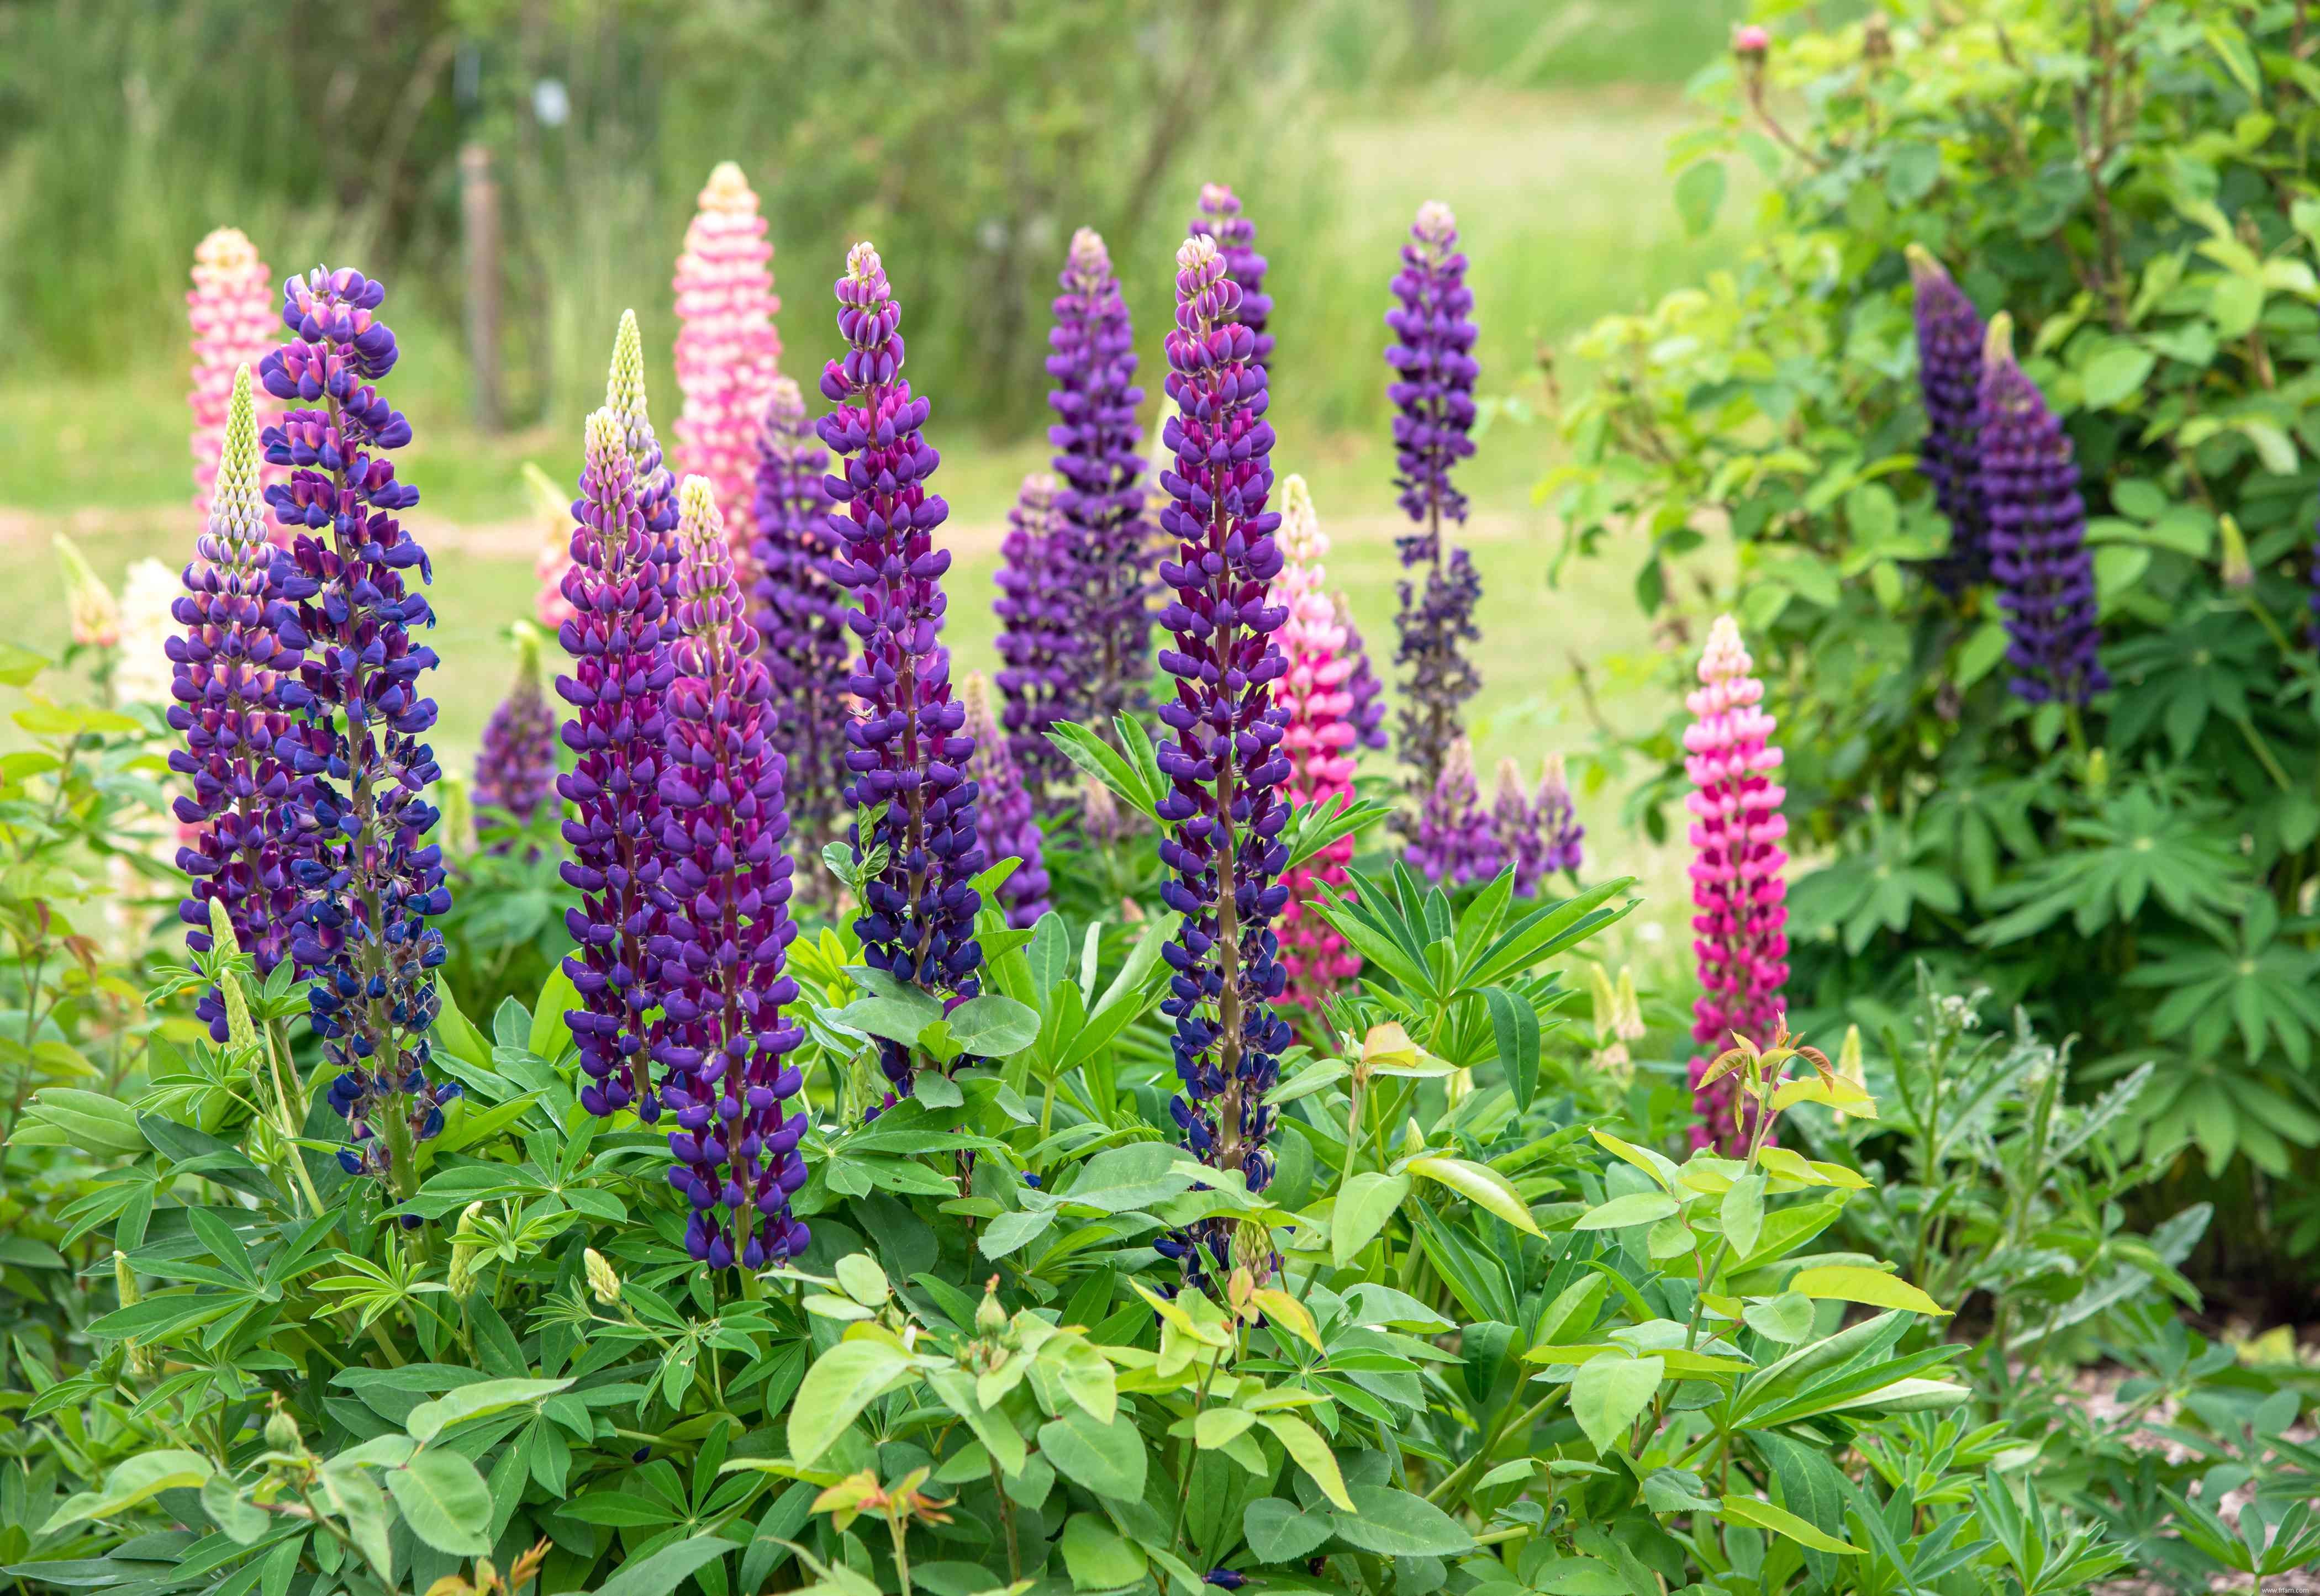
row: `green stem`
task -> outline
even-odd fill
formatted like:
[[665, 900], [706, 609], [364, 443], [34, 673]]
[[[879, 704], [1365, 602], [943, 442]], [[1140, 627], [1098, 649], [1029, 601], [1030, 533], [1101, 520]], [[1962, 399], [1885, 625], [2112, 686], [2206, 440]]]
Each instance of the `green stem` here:
[[[1181, 1546], [1183, 1529], [1191, 1492], [1196, 1458], [1196, 1436], [1187, 1435], [1180, 1453], [1180, 1492], [1170, 1538], [1172, 1551]], [[1213, 1379], [1226, 1359], [1227, 1349], [1217, 1349], [1197, 1391], [1192, 1417], [1196, 1429], [1198, 1419], [1205, 1404]], [[1238, 1330], [1236, 1324], [1234, 1338], [1237, 1342]]]
[[1466, 1484], [1481, 1469], [1500, 1440], [1510, 1429], [1525, 1434], [1554, 1402], [1563, 1396], [1564, 1388], [1555, 1387], [1509, 1422], [1509, 1416], [1514, 1413], [1511, 1401], [1502, 1409], [1499, 1419], [1478, 1448], [1427, 1493], [1426, 1501], [1438, 1506]]
[[893, 1547], [894, 1559], [902, 1596], [912, 1596], [912, 1584], [906, 1546], [907, 1531], [904, 1512], [889, 1507], [888, 1519]]

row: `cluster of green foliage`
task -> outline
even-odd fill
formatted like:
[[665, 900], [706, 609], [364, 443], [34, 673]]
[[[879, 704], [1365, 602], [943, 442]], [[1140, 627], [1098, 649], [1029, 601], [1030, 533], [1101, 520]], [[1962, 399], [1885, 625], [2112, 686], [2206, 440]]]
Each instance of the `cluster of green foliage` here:
[[[1584, 553], [1640, 549], [1639, 603], [1680, 630], [1692, 608], [1669, 563], [1716, 539], [1737, 556], [1736, 609], [1781, 723], [1793, 845], [1810, 864], [1793, 888], [1793, 1018], [1890, 1024], [1924, 960], [1949, 990], [1988, 989], [1993, 1014], [2023, 1003], [2044, 1030], [2077, 1035], [2092, 1081], [2159, 1067], [2114, 1131], [2129, 1156], [2196, 1143], [2209, 1174], [2285, 1176], [2320, 1140], [2313, 883], [2320, 862], [2320, 674], [2310, 639], [2313, 529], [2320, 477], [2320, 191], [2306, 164], [2320, 122], [2316, 33], [2295, 0], [1924, 0], [1839, 29], [1801, 26], [1807, 7], [1760, 5], [1774, 37], [1763, 75], [1735, 60], [1698, 82], [1719, 117], [1677, 142], [1675, 199], [1698, 226], [1714, 214], [1735, 162], [1763, 174], [1756, 239], [1729, 267], [1643, 313], [1604, 320], [1581, 343], [1603, 378], [1563, 419], [1573, 457], [1541, 485]], [[1950, 537], [1914, 461], [1922, 431], [1906, 247], [1938, 257], [1985, 314], [2012, 313], [2029, 371], [2067, 425], [2083, 473], [2110, 690], [2094, 700], [2080, 748], [2007, 690], [1999, 609], [1988, 586], [1947, 595], [1928, 573]], [[1636, 798], [1651, 825], [1682, 782], [1678, 719], [1625, 746], [1652, 771]], [[2273, 1257], [2285, 1236], [2243, 1198], [2238, 1237]]]

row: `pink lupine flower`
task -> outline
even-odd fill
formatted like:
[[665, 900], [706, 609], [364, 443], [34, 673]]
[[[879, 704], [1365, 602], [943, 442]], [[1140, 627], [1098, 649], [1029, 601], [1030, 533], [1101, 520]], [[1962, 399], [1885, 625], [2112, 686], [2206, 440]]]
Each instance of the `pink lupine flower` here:
[[526, 461], [521, 469], [540, 535], [535, 558], [535, 614], [540, 625], [555, 633], [576, 612], [562, 591], [564, 579], [572, 567], [571, 536], [573, 527], [572, 497], [535, 464]]
[[753, 580], [754, 475], [759, 432], [781, 347], [773, 319], [779, 307], [769, 263], [773, 254], [758, 200], [737, 163], [719, 163], [698, 196], [699, 209], [686, 233], [673, 283], [681, 329], [675, 340], [675, 366], [684, 405], [675, 427], [678, 471], [709, 478], [724, 522], [745, 592]]
[[[222, 228], [212, 231], [196, 248], [186, 299], [192, 332], [191, 439], [196, 517], [207, 518], [236, 369], [246, 364], [255, 369], [278, 339], [278, 303], [268, 268], [247, 237], [238, 229]], [[257, 395], [259, 431], [276, 419], [281, 405], [261, 389]], [[261, 472], [261, 487], [284, 480], [285, 473], [276, 468]], [[282, 530], [268, 528], [273, 542], [286, 547]]]
[[1781, 1019], [1787, 967], [1784, 788], [1773, 779], [1783, 755], [1770, 740], [1777, 723], [1761, 706], [1764, 690], [1730, 616], [1716, 621], [1699, 667], [1700, 686], [1686, 699], [1695, 722], [1685, 733], [1686, 771], [1696, 789], [1690, 796], [1695, 948], [1702, 994], [1695, 1002], [1694, 1040], [1705, 1050], [1689, 1064], [1700, 1123], [1690, 1132], [1694, 1144], [1730, 1152], [1741, 1147], [1751, 1127], [1740, 1123], [1732, 1074], [1701, 1090], [1699, 1078], [1736, 1033], [1768, 1043]]

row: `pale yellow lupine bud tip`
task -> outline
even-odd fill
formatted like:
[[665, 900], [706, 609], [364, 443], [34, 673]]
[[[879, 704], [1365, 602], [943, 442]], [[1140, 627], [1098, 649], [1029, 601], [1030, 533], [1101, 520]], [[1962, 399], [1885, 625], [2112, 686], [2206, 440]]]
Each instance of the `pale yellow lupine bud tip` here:
[[584, 1251], [584, 1260], [587, 1280], [593, 1294], [600, 1303], [606, 1306], [617, 1306], [621, 1300], [621, 1283], [619, 1276], [608, 1261], [593, 1248]]

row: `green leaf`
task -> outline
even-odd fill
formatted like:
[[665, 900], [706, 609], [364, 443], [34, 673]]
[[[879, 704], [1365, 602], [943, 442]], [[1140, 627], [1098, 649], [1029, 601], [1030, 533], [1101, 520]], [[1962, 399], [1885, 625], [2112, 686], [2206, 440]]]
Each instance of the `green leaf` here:
[[1387, 1556], [1458, 1556], [1474, 1549], [1473, 1536], [1442, 1510], [1409, 1492], [1386, 1486], [1354, 1484], [1347, 1488], [1354, 1503], [1353, 1510], [1337, 1516], [1335, 1528], [1341, 1538], [1364, 1550]]
[[493, 1511], [489, 1491], [476, 1466], [458, 1452], [430, 1447], [418, 1453], [403, 1467], [385, 1471], [385, 1485], [415, 1536], [436, 1549], [463, 1556], [485, 1555], [492, 1550], [491, 1528]]
[[580, 996], [559, 960], [549, 972], [532, 1005], [532, 1020], [527, 1044], [529, 1052], [552, 1064], [558, 1061], [570, 1041], [571, 1032], [566, 1017], [567, 1011], [582, 1007]]
[[1673, 186], [1674, 202], [1688, 235], [1697, 237], [1711, 229], [1726, 191], [1726, 174], [1721, 159], [1702, 159], [1689, 165], [1678, 176]]
[[1800, 1517], [1775, 1505], [1749, 1498], [1728, 1494], [1722, 1500], [1721, 1513], [1726, 1519], [1777, 1533], [1813, 1550], [1835, 1555], [1859, 1555], [1860, 1549], [1850, 1543], [1827, 1533]]
[[1338, 1193], [1330, 1222], [1332, 1263], [1344, 1267], [1376, 1236], [1411, 1190], [1412, 1183], [1407, 1175], [1390, 1175], [1366, 1170], [1346, 1179]]
[[1574, 1229], [1581, 1231], [1618, 1230], [1657, 1222], [1677, 1213], [1681, 1205], [1675, 1198], [1663, 1193], [1643, 1192], [1626, 1194], [1590, 1209], [1575, 1222]]
[[1004, 1059], [1022, 1050], [1038, 1040], [1041, 1023], [1038, 1013], [1021, 1003], [999, 994], [983, 994], [960, 1005], [947, 1014], [952, 1039], [965, 1054], [989, 1059]]
[[996, 1259], [1018, 1249], [1047, 1231], [1056, 1221], [1059, 1210], [1050, 1207], [1037, 1212], [1020, 1211], [1001, 1213], [991, 1222], [979, 1240], [978, 1249], [985, 1258]]
[[570, 1378], [552, 1380], [518, 1379], [492, 1380], [459, 1387], [442, 1397], [421, 1403], [412, 1411], [404, 1429], [412, 1438], [425, 1444], [450, 1427], [468, 1420], [543, 1400], [566, 1390], [575, 1382]]
[[1600, 1454], [1620, 1449], [1635, 1420], [1649, 1406], [1664, 1375], [1664, 1362], [1659, 1357], [1636, 1358], [1605, 1353], [1581, 1366], [1572, 1384], [1569, 1399], [1572, 1413]]
[[1060, 1195], [1065, 1201], [1095, 1207], [1106, 1213], [1124, 1213], [1144, 1208], [1190, 1190], [1201, 1168], [1180, 1149], [1165, 1142], [1144, 1141], [1106, 1150], [1085, 1161], [1069, 1189]]
[[1542, 1234], [1527, 1206], [1506, 1177], [1486, 1166], [1456, 1158], [1429, 1156], [1411, 1159], [1407, 1169], [1444, 1185], [1519, 1231], [1534, 1236]]
[[1352, 1512], [1354, 1507], [1334, 1455], [1320, 1435], [1301, 1419], [1285, 1412], [1268, 1412], [1261, 1416], [1260, 1422], [1273, 1434], [1291, 1459], [1311, 1477], [1328, 1499], [1337, 1507]]
[[2091, 409], [2110, 409], [2140, 393], [2158, 358], [2150, 351], [2126, 342], [2113, 342], [2101, 348], [2088, 361], [2081, 373], [2084, 402]]
[[1537, 1015], [1529, 1003], [1501, 987], [1492, 986], [1483, 993], [1490, 1012], [1498, 1053], [1518, 1113], [1527, 1111], [1536, 1090], [1540, 1052], [1540, 1031]]
[[595, 1592], [594, 1596], [670, 1596], [684, 1581], [736, 1547], [720, 1537], [704, 1535], [667, 1546], [644, 1558], [622, 1564]]
[[1093, 1513], [1074, 1513], [1065, 1525], [1059, 1546], [1074, 1587], [1079, 1590], [1111, 1590], [1138, 1583], [1146, 1576], [1146, 1555], [1138, 1546], [1122, 1538], [1106, 1521]]
[[1119, 1413], [1106, 1425], [1075, 1406], [1040, 1428], [1038, 1438], [1041, 1452], [1061, 1474], [1099, 1495], [1123, 1501], [1135, 1501], [1143, 1495], [1148, 1453], [1131, 1417]]
[[1890, 1273], [1858, 1266], [1828, 1266], [1800, 1270], [1789, 1281], [1790, 1289], [1815, 1300], [1837, 1300], [1889, 1309], [1901, 1310], [1931, 1316], [1947, 1316], [1949, 1312], [1919, 1288]]
[[1762, 1172], [1753, 1172], [1734, 1183], [1725, 1195], [1720, 1204], [1720, 1220], [1735, 1258], [1748, 1257], [1754, 1248], [1763, 1229], [1766, 1178]]
[[926, 1028], [942, 1018], [938, 1002], [929, 996], [925, 1005], [883, 996], [860, 997], [830, 1015], [838, 1024], [908, 1047], [916, 1047]]
[[811, 1365], [793, 1399], [786, 1428], [791, 1457], [800, 1467], [812, 1463], [849, 1427], [871, 1400], [911, 1367], [911, 1358], [898, 1348], [875, 1339], [841, 1341]]
[[1268, 1496], [1251, 1501], [1244, 1510], [1243, 1528], [1249, 1547], [1265, 1563], [1288, 1563], [1308, 1557], [1332, 1536], [1333, 1518], [1325, 1510], [1305, 1511], [1286, 1499]]
[[43, 1537], [86, 1519], [116, 1517], [166, 1490], [202, 1487], [214, 1472], [209, 1459], [195, 1451], [169, 1448], [148, 1452], [122, 1463], [108, 1473], [101, 1488], [68, 1498], [43, 1523], [39, 1532]]
[[1743, 1310], [1743, 1320], [1752, 1328], [1773, 1341], [1793, 1346], [1804, 1341], [1811, 1332], [1816, 1319], [1811, 1300], [1799, 1292], [1788, 1291], [1763, 1302], [1748, 1303]]

